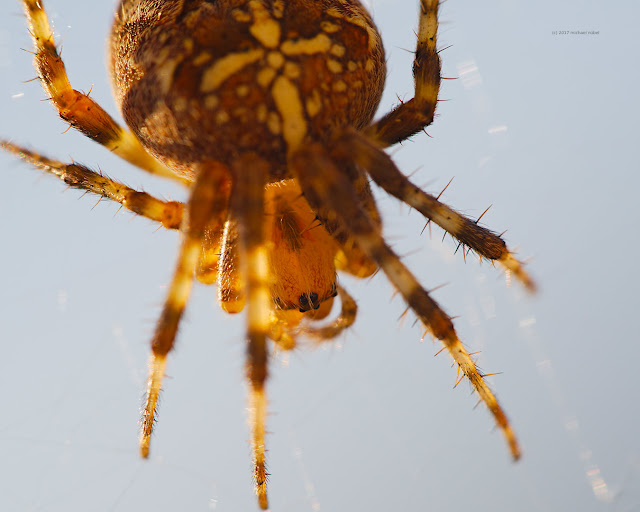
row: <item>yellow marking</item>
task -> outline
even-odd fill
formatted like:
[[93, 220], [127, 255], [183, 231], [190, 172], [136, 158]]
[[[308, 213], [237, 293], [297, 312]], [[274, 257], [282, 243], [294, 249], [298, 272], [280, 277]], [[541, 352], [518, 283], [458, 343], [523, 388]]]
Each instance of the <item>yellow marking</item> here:
[[260, 0], [251, 0], [248, 7], [252, 10], [254, 21], [249, 30], [252, 35], [264, 46], [268, 48], [276, 48], [279, 44], [281, 35], [280, 24], [272, 18]]
[[295, 79], [299, 78], [301, 74], [301, 71], [300, 66], [292, 62], [287, 62], [285, 65], [284, 73], [288, 78]]
[[434, 5], [425, 5], [420, 18], [418, 33], [418, 38], [419, 44], [425, 44], [427, 48], [435, 51], [436, 47], [436, 37], [438, 25], [437, 14], [437, 1]]
[[186, 51], [190, 53], [193, 51], [194, 44], [193, 40], [189, 38], [190, 39], [184, 39], [183, 42], [183, 46]]
[[205, 97], [205, 107], [212, 110], [216, 108], [219, 104], [219, 97], [213, 94], [210, 94]]
[[284, 64], [285, 60], [283, 56], [280, 52], [274, 51], [267, 54], [267, 62], [271, 67], [275, 69], [279, 69]]
[[284, 14], [285, 5], [284, 4], [284, 0], [274, 0], [273, 5], [273, 15], [277, 18], [282, 18]]
[[332, 87], [333, 91], [338, 92], [343, 92], [347, 89], [347, 85], [344, 81], [340, 80], [333, 83]]
[[257, 107], [256, 112], [257, 120], [262, 123], [266, 122], [268, 110], [266, 105], [265, 104], [261, 104]]
[[31, 0], [25, 3], [28, 8], [27, 13], [31, 27], [31, 32], [35, 42], [38, 47], [38, 43], [37, 39], [54, 44], [54, 39], [49, 24], [47, 16], [39, 2], [34, 0]]
[[217, 112], [216, 116], [216, 120], [217, 124], [223, 124], [229, 121], [230, 118], [228, 113], [225, 110], [221, 110]]
[[343, 69], [342, 65], [341, 63], [337, 61], [332, 59], [328, 59], [327, 62], [327, 67], [332, 73], [337, 74], [342, 73]]
[[295, 85], [286, 77], [280, 76], [275, 81], [271, 91], [276, 107], [281, 116], [283, 125], [283, 135], [290, 151], [298, 147], [304, 139], [307, 129], [307, 125], [304, 115], [303, 107], [299, 91]]
[[248, 261], [252, 280], [255, 280], [253, 285], [257, 287], [252, 290], [250, 299], [249, 316], [248, 322], [251, 327], [259, 327], [263, 332], [267, 330], [270, 324], [271, 308], [271, 298], [269, 289], [267, 285], [270, 276], [268, 254], [267, 250], [265, 246], [259, 246], [248, 255]]
[[167, 94], [172, 89], [174, 74], [180, 59], [164, 59], [161, 55], [160, 59], [160, 63], [155, 71], [155, 77], [163, 94]]
[[416, 99], [418, 100], [425, 101], [432, 101], [436, 99], [438, 94], [440, 84], [431, 82], [422, 82], [419, 92], [417, 90]]
[[330, 53], [333, 55], [337, 57], [342, 57], [344, 56], [346, 52], [346, 48], [342, 45], [338, 44], [334, 44], [331, 48]]
[[319, 53], [327, 53], [331, 47], [331, 39], [325, 34], [319, 34], [313, 38], [309, 39], [295, 40], [297, 41], [288, 40], [283, 42], [280, 49], [284, 54], [289, 56], [306, 54], [309, 55]]
[[353, 72], [354, 71], [356, 70], [358, 66], [356, 62], [352, 61], [349, 61], [347, 65], [348, 70]]
[[233, 53], [219, 59], [203, 73], [200, 90], [203, 92], [211, 92], [215, 90], [226, 80], [245, 67], [256, 62], [264, 56], [264, 50], [260, 49], [256, 49], [241, 53]]
[[323, 31], [329, 33], [333, 33], [337, 32], [341, 29], [340, 25], [333, 23], [325, 21], [323, 21], [320, 26]]
[[[200, 10], [193, 9], [184, 16], [183, 21], [185, 27], [191, 30], [199, 23], [200, 19]], [[164, 38], [167, 31], [163, 32], [163, 36]], [[162, 17], [162, 13], [157, 16]], [[168, 36], [165, 37], [168, 38]]]
[[231, 13], [235, 21], [246, 23], [247, 23], [253, 20], [252, 19], [248, 12], [245, 11], [241, 9], [234, 9]]
[[[444, 229], [450, 233], [455, 234], [460, 233], [461, 230], [464, 224], [463, 218], [451, 210], [448, 206], [441, 204], [437, 204], [433, 209], [433, 221]], [[419, 204], [421, 195], [417, 194], [414, 199], [413, 194], [411, 199], [415, 204]]]
[[306, 101], [306, 106], [307, 114], [311, 117], [313, 117], [319, 113], [322, 109], [322, 100], [320, 95], [316, 89], [313, 89], [311, 96]]
[[372, 59], [368, 59], [365, 65], [365, 71], [370, 72], [372, 72], [373, 71], [375, 67], [375, 63]]
[[257, 80], [258, 84], [265, 88], [271, 84], [276, 75], [276, 71], [272, 68], [268, 67], [260, 70], [257, 75]]
[[239, 107], [235, 109], [234, 109], [232, 113], [233, 117], [242, 121], [246, 121], [248, 120], [250, 111], [245, 107]]
[[253, 263], [252, 267], [256, 273], [264, 279], [268, 280], [270, 273], [268, 259], [268, 253], [266, 247], [260, 247], [255, 249], [252, 255], [250, 256]]
[[250, 91], [249, 86], [245, 84], [244, 84], [242, 85], [241, 85], [236, 88], [236, 92], [237, 96], [242, 97], [244, 97], [248, 95]]
[[279, 135], [282, 130], [281, 126], [280, 117], [274, 112], [270, 112], [268, 116], [267, 125], [270, 132], [275, 135]]
[[194, 66], [199, 66], [207, 62], [211, 59], [211, 54], [205, 51], [203, 51], [192, 60]]

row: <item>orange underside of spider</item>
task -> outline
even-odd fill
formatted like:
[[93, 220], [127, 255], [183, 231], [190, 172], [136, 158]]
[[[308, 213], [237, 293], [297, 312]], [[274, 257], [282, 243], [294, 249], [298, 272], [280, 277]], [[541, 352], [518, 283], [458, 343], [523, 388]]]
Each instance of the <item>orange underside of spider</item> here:
[[[439, 339], [492, 414], [516, 460], [521, 453], [507, 417], [456, 334], [452, 321], [385, 242], [380, 217], [369, 186], [370, 180], [441, 227], [469, 251], [496, 262], [532, 291], [536, 286], [500, 236], [465, 217], [410, 182], [382, 149], [415, 135], [432, 122], [440, 86], [440, 58], [436, 47], [438, 1], [421, 0], [414, 66], [415, 97], [373, 122], [386, 74], [384, 52], [378, 31], [364, 7], [357, 0], [219, 0], [213, 3], [202, 0], [122, 0], [116, 14], [110, 45], [110, 63], [115, 95], [129, 129], [121, 127], [95, 101], [71, 87], [40, 0], [23, 0], [35, 46], [35, 65], [45, 89], [62, 118], [89, 137], [145, 171], [179, 181], [191, 189], [187, 204], [163, 201], [73, 163], [61, 163], [4, 141], [1, 146], [75, 187], [109, 198], [137, 214], [181, 232], [181, 244], [174, 274], [151, 344], [152, 351], [141, 438], [141, 454], [148, 457], [156, 407], [166, 365], [195, 278], [206, 284], [217, 284], [220, 304], [228, 313], [246, 312], [247, 326], [247, 374], [255, 485], [259, 506], [267, 509], [265, 449], [269, 339], [284, 351], [295, 348], [299, 334], [328, 342], [355, 322], [356, 303], [337, 282], [337, 271], [365, 278], [380, 268], [428, 330]], [[326, 321], [337, 295], [342, 306], [333, 321]]]

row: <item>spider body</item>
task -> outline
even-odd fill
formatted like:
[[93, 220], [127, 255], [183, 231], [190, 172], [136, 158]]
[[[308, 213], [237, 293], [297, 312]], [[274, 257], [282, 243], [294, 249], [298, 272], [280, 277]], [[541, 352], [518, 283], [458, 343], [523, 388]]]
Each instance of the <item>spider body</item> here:
[[[127, 0], [121, 3], [113, 25], [110, 49], [110, 66], [115, 95], [126, 122], [145, 148], [174, 172], [193, 182], [196, 163], [208, 160], [224, 163], [229, 169], [239, 154], [252, 152], [267, 165], [266, 183], [281, 183], [268, 189], [265, 207], [269, 262], [272, 276], [271, 297], [279, 309], [317, 310], [322, 302], [336, 296], [334, 259], [338, 249], [322, 225], [308, 230], [315, 220], [305, 200], [292, 196], [302, 194], [296, 184], [281, 181], [294, 178], [287, 163], [287, 155], [309, 140], [329, 142], [339, 127], [363, 127], [371, 121], [382, 95], [385, 75], [384, 53], [379, 35], [367, 11], [357, 2], [299, 0], [266, 4], [258, 0], [212, 2]], [[233, 229], [226, 230], [221, 240], [223, 269], [218, 281], [221, 301], [228, 312], [239, 312], [244, 306], [241, 287], [225, 285], [223, 281], [235, 271]]]
[[381, 97], [385, 75], [385, 61], [380, 37], [369, 15], [359, 2], [297, 0], [265, 2], [259, 0], [189, 1], [124, 0], [119, 8], [112, 31], [110, 66], [115, 95], [127, 123], [146, 149], [175, 172], [193, 180], [194, 163], [209, 159], [229, 165], [242, 153], [253, 152], [269, 164], [267, 180], [271, 182], [293, 177], [287, 162], [287, 154], [309, 140], [328, 141], [339, 127], [350, 126], [360, 129], [371, 121]]
[[[187, 204], [157, 199], [77, 164], [58, 162], [3, 140], [0, 145], [73, 187], [111, 199], [134, 213], [181, 233], [181, 242], [175, 269], [151, 343], [151, 358], [140, 440], [141, 455], [148, 457], [157, 402], [167, 362], [195, 278], [206, 284], [217, 283], [220, 306], [229, 313], [246, 312], [247, 375], [255, 489], [260, 507], [267, 509], [265, 447], [267, 406], [266, 387], [271, 342], [284, 351], [296, 347], [299, 333], [325, 342], [334, 338], [355, 322], [356, 303], [337, 282], [337, 271], [365, 278], [380, 268], [427, 330], [439, 339], [493, 416], [516, 460], [521, 452], [510, 423], [457, 334], [452, 321], [391, 248], [382, 234], [382, 222], [369, 186], [370, 180], [436, 224], [481, 258], [495, 261], [533, 292], [535, 284], [500, 236], [462, 215], [410, 182], [382, 149], [413, 136], [433, 121], [440, 85], [440, 59], [437, 48], [438, 0], [421, 0], [414, 65], [415, 96], [373, 122], [382, 91], [385, 74], [384, 50], [372, 19], [358, 0], [122, 0], [116, 14], [109, 51], [114, 92], [129, 129], [120, 126], [98, 103], [71, 87], [41, 0], [23, 0], [35, 48], [34, 62], [43, 86], [62, 119], [124, 159], [146, 171], [178, 181], [190, 189]], [[341, 306], [336, 318], [323, 326], [314, 323], [328, 316], [337, 295]]]

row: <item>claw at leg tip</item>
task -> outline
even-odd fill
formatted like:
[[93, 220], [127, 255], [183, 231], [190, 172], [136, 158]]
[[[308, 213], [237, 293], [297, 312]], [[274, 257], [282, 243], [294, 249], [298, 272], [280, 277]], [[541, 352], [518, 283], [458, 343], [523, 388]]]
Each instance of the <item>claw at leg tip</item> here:
[[526, 289], [529, 293], [534, 294], [538, 291], [536, 283], [524, 268], [524, 265], [509, 252], [504, 255], [497, 261], [505, 268], [509, 281], [511, 276], [515, 277]]
[[150, 438], [146, 436], [143, 436], [140, 441], [140, 455], [141, 457], [146, 459], [149, 457], [150, 449]]
[[267, 510], [268, 508], [268, 501], [267, 497], [266, 492], [260, 492], [258, 496], [259, 505], [262, 510]]
[[515, 447], [512, 447], [512, 453], [513, 461], [516, 462], [520, 460], [522, 455], [519, 446], [516, 445]]

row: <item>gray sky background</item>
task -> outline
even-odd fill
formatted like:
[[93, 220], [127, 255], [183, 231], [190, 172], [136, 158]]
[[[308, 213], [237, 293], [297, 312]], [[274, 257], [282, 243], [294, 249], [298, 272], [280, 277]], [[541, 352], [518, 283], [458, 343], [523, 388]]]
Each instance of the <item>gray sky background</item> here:
[[[477, 407], [466, 383], [453, 390], [456, 373], [436, 342], [420, 342], [421, 328], [398, 319], [405, 307], [381, 274], [370, 281], [343, 280], [359, 301], [360, 315], [354, 328], [331, 346], [274, 358], [271, 367], [268, 454], [272, 511], [606, 511], [640, 511], [640, 455], [638, 383], [638, 209], [640, 49], [636, 41], [640, 8], [634, 1], [449, 1], [442, 7], [440, 41], [445, 75], [461, 79], [444, 81], [437, 120], [428, 132], [391, 151], [400, 168], [435, 194], [455, 177], [442, 200], [474, 217], [493, 204], [482, 222], [505, 235], [538, 280], [542, 291], [531, 299], [515, 283], [510, 288], [499, 270], [453, 254], [456, 245], [435, 228], [430, 240], [420, 216], [379, 193], [387, 237], [428, 289], [447, 283], [433, 295], [455, 319], [459, 334], [487, 372], [503, 372], [489, 379], [521, 440], [524, 455], [520, 464], [511, 463], [504, 442], [484, 407]], [[215, 304], [215, 289], [196, 286], [168, 373], [150, 460], [141, 462], [137, 454], [137, 424], [150, 336], [176, 256], [177, 237], [108, 204], [66, 189], [64, 185], [0, 153], [0, 320], [2, 344], [0, 363], [0, 510], [7, 511], [248, 511], [257, 509], [252, 491], [243, 369], [243, 318], [224, 315]], [[159, 196], [183, 199], [184, 191], [139, 172], [73, 131], [66, 133], [37, 82], [23, 83], [34, 76], [30, 55], [20, 50], [31, 46], [18, 1], [3, 0], [0, 6], [0, 135], [66, 161], [72, 158]], [[105, 40], [111, 21], [113, 2], [46, 1], [74, 87], [91, 93], [109, 111], [116, 114], [104, 65]], [[390, 71], [381, 113], [412, 93], [411, 68], [417, 1], [372, 0], [373, 12], [386, 44]], [[565, 31], [599, 31], [598, 35], [552, 35]]]

